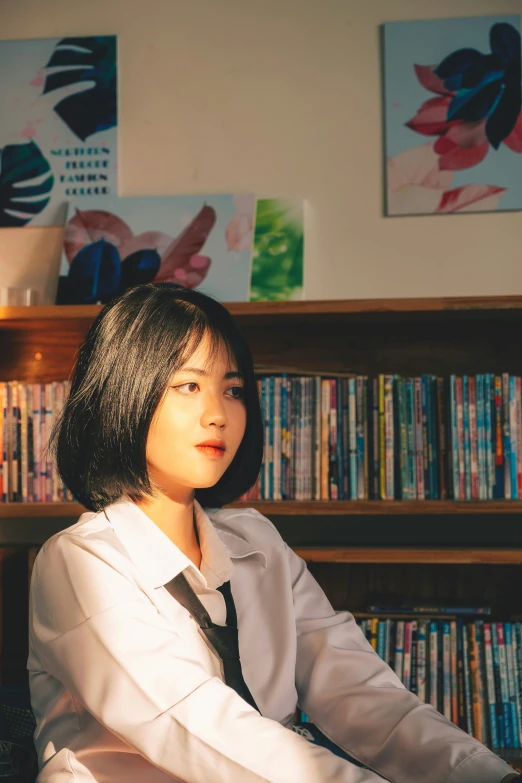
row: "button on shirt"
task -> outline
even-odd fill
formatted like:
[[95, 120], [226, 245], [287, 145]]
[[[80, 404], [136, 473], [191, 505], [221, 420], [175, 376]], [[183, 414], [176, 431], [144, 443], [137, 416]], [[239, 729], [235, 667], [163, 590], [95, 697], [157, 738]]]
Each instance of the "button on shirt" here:
[[[379, 658], [348, 611], [334, 611], [320, 586], [270, 521], [254, 509], [205, 509], [195, 502], [195, 515], [202, 556], [200, 570], [125, 494], [101, 512], [82, 514], [77, 523], [51, 537], [40, 550], [33, 568], [30, 597], [28, 670], [32, 704], [37, 722], [34, 738], [40, 762], [37, 783], [158, 783], [175, 780], [187, 783], [378, 783], [384, 777], [396, 783], [497, 783], [513, 769], [406, 689], [392, 670]], [[217, 587], [230, 580], [238, 621], [239, 647], [243, 674], [261, 715], [224, 682], [222, 663], [193, 618], [162, 586], [183, 571], [215, 623], [226, 625], [226, 604]], [[331, 739], [370, 769], [364, 769], [316, 746], [290, 729], [297, 705]]]

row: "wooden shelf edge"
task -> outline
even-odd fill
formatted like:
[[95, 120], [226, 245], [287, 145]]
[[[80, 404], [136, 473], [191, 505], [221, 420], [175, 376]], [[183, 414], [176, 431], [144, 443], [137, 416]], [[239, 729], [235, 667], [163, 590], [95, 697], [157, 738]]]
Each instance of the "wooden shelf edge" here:
[[[239, 316], [329, 314], [385, 312], [424, 312], [480, 310], [522, 309], [522, 296], [514, 295], [494, 296], [440, 297], [362, 299], [285, 301], [281, 302], [223, 302], [231, 314]], [[26, 307], [0, 307], [0, 320], [75, 319], [93, 319], [103, 307], [102, 305], [37, 305]]]
[[267, 501], [253, 500], [237, 502], [227, 507], [234, 508], [255, 508], [262, 513], [268, 515], [336, 515], [340, 516], [353, 515], [382, 515], [465, 514], [522, 514], [522, 500], [466, 501], [442, 500], [396, 500], [392, 501], [376, 500], [328, 501]]
[[462, 564], [515, 565], [522, 564], [522, 549], [515, 550], [509, 549], [445, 548], [353, 547], [302, 547], [293, 546], [294, 552], [307, 562], [328, 563], [385, 563], [396, 564], [400, 563], [429, 564]]
[[[438, 500], [384, 501], [270, 501], [250, 500], [230, 504], [225, 508], [254, 508], [268, 516], [312, 516], [395, 515], [490, 514], [522, 514], [522, 500], [468, 501]], [[0, 518], [20, 518], [77, 517], [87, 511], [81, 504], [70, 502], [57, 502], [53, 503], [0, 503]]]

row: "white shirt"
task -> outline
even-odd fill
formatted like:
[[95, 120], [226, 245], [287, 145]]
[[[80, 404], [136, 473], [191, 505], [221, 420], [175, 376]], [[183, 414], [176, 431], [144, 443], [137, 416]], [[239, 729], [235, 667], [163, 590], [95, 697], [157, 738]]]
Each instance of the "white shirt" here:
[[[290, 729], [297, 704], [339, 747], [395, 783], [497, 783], [513, 769], [406, 689], [391, 669], [380, 659], [348, 611], [334, 611], [320, 586], [270, 521], [253, 509], [207, 509], [194, 505], [202, 557], [200, 571], [126, 495], [100, 513], [83, 513], [76, 524], [50, 537], [37, 555], [31, 581], [28, 666], [32, 705], [37, 721], [34, 738], [39, 757], [38, 783], [159, 783], [173, 780], [188, 783], [378, 783], [383, 778], [314, 745]], [[194, 619], [162, 586], [183, 570], [214, 622], [225, 625], [227, 607], [217, 587], [230, 579], [238, 620], [240, 656], [244, 678], [262, 715], [224, 683], [221, 662]]]

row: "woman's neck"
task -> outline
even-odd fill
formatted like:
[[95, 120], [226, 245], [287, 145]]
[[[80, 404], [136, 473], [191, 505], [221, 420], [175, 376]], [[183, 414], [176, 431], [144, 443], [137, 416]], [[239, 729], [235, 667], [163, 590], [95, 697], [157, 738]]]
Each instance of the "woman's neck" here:
[[142, 501], [134, 502], [196, 566], [199, 570], [201, 562], [201, 552], [197, 529], [193, 497], [188, 503], [179, 503], [164, 495], [159, 496]]

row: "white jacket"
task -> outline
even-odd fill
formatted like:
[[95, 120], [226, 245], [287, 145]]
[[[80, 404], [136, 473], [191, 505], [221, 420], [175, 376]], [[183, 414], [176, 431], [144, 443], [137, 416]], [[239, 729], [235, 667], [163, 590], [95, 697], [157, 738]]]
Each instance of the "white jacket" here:
[[[101, 513], [83, 513], [76, 524], [50, 537], [37, 555], [31, 581], [28, 666], [32, 705], [38, 723], [34, 737], [40, 763], [39, 783], [162, 783], [173, 780], [188, 783], [382, 783], [381, 777], [308, 742], [289, 728], [297, 705], [334, 741], [354, 757], [395, 783], [497, 783], [513, 769], [406, 689], [391, 669], [379, 658], [348, 611], [335, 612], [303, 560], [290, 549], [271, 522], [254, 509], [203, 509], [196, 503], [196, 518], [202, 554], [200, 571], [125, 494]], [[238, 620], [240, 655], [244, 677], [261, 715], [224, 683], [221, 662], [192, 617], [162, 586], [183, 570], [215, 623], [226, 624], [225, 601], [217, 587], [230, 578]]]

